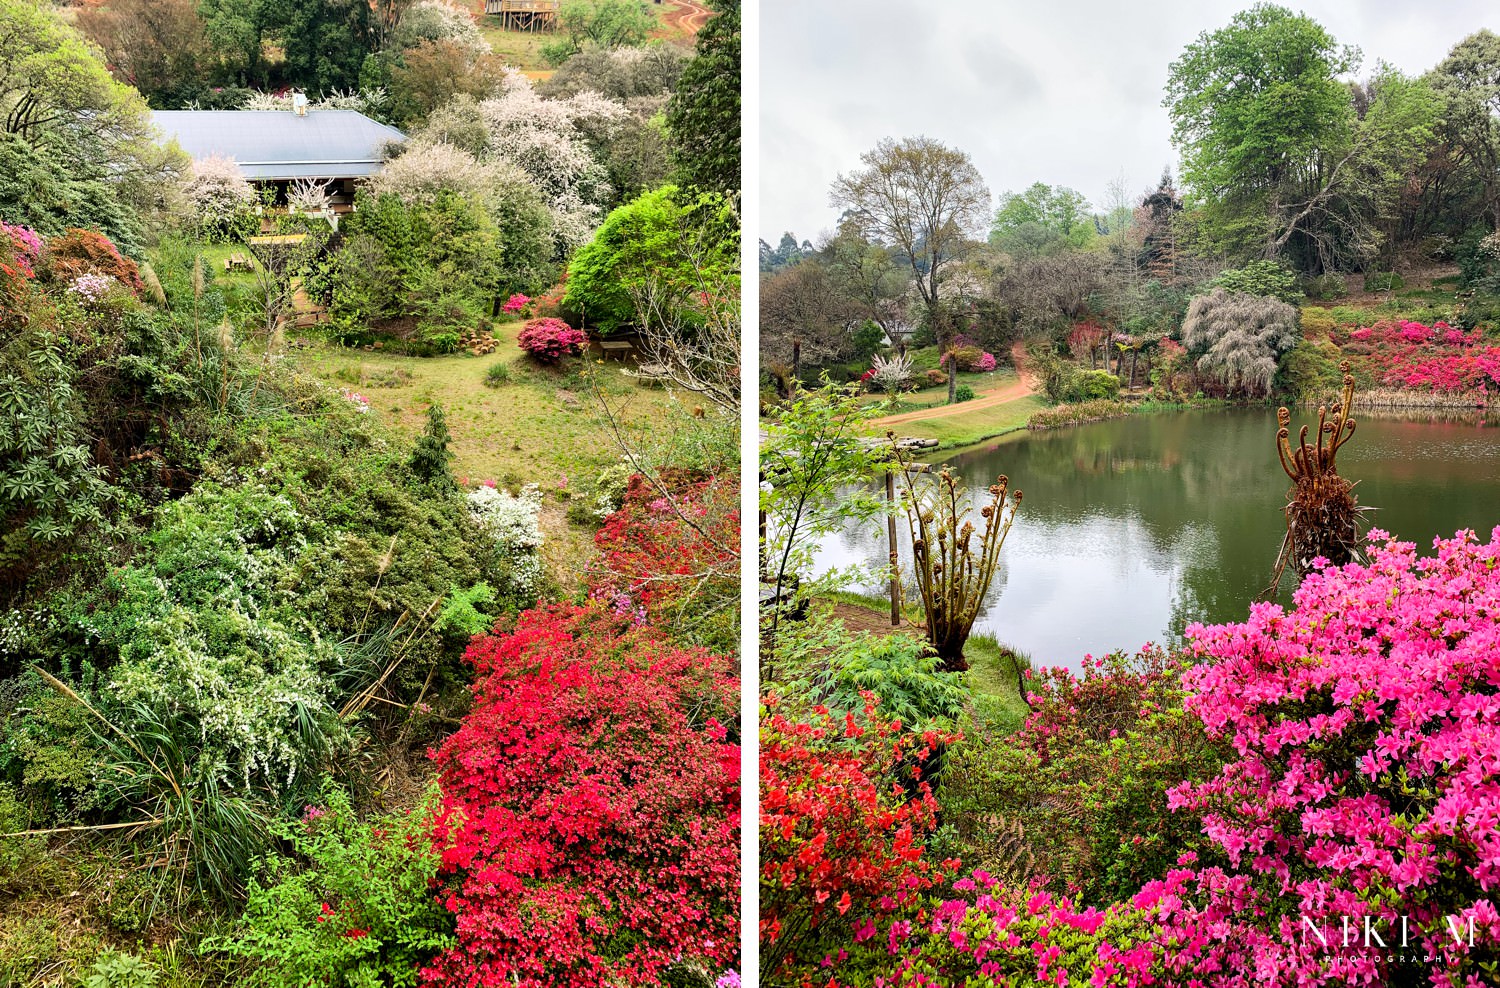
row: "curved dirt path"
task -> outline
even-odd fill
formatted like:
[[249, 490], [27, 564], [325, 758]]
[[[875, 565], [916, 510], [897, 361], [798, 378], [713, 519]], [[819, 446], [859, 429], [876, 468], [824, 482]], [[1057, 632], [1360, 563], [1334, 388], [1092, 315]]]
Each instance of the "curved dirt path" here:
[[1019, 380], [979, 394], [972, 400], [960, 403], [939, 405], [935, 407], [883, 417], [870, 421], [869, 426], [891, 426], [970, 413], [1005, 404], [1038, 392], [1038, 382], [1026, 361], [1024, 348], [1019, 341], [1013, 347], [1011, 352], [1012, 362], [1018, 371]]
[[699, 3], [694, 3], [694, 0], [666, 0], [676, 9], [666, 11], [666, 23], [675, 30], [681, 31], [691, 37], [703, 28], [703, 24], [708, 24], [708, 18], [715, 12]]

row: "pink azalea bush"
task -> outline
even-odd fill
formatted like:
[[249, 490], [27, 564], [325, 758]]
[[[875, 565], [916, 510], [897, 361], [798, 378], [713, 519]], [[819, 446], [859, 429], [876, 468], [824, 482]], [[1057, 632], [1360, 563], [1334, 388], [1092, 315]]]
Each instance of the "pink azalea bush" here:
[[28, 278], [34, 277], [37, 263], [42, 253], [44, 244], [41, 237], [29, 227], [8, 224], [0, 220], [0, 231], [10, 242], [14, 261], [21, 274]]
[[[1292, 610], [1256, 603], [1246, 623], [1188, 628], [1187, 637], [1205, 663], [1184, 676], [1187, 709], [1201, 718], [1210, 735], [1229, 738], [1240, 756], [1214, 778], [1184, 781], [1168, 795], [1174, 809], [1198, 815], [1224, 860], [1201, 866], [1189, 856], [1163, 879], [1146, 885], [1133, 903], [1162, 923], [1169, 982], [1225, 986], [1419, 983], [1464, 985], [1495, 984], [1500, 926], [1495, 904], [1500, 871], [1500, 700], [1500, 534], [1498, 527], [1483, 545], [1469, 531], [1435, 543], [1435, 556], [1418, 557], [1414, 545], [1371, 531], [1371, 563], [1313, 572], [1298, 589]], [[1407, 950], [1381, 949], [1365, 930], [1389, 944], [1401, 945], [1405, 923]]]
[[1207, 841], [1126, 900], [1102, 910], [992, 883], [983, 873], [879, 928], [860, 927], [826, 983], [841, 986], [1177, 985], [1204, 988], [1376, 985], [1482, 986], [1500, 983], [1500, 631], [1500, 527], [1482, 544], [1471, 531], [1437, 541], [1428, 557], [1378, 530], [1370, 533], [1369, 564], [1315, 569], [1295, 594], [1292, 608], [1255, 603], [1245, 623], [1190, 627], [1185, 634], [1198, 664], [1183, 673], [1184, 709], [1233, 752], [1218, 772], [1190, 774], [1167, 792], [1170, 809], [1198, 822]]
[[588, 342], [587, 335], [581, 330], [573, 328], [561, 319], [546, 317], [532, 320], [526, 323], [518, 336], [517, 344], [534, 359], [543, 364], [557, 364], [566, 356], [581, 354]]
[[1386, 386], [1457, 394], [1500, 389], [1500, 346], [1484, 345], [1482, 334], [1453, 327], [1442, 321], [1429, 325], [1407, 320], [1390, 320], [1348, 331], [1347, 343], [1336, 330], [1332, 338], [1342, 343], [1371, 370], [1375, 379]]
[[974, 369], [980, 372], [989, 372], [994, 370], [996, 366], [996, 357], [991, 353], [986, 351], [982, 353], [975, 365]]

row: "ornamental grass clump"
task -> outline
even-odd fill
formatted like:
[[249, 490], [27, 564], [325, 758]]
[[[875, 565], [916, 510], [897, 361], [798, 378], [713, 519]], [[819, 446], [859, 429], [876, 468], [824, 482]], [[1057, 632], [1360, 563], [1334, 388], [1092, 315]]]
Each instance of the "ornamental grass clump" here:
[[[1020, 490], [1010, 491], [1008, 478], [1002, 474], [988, 489], [989, 501], [978, 508], [984, 527], [975, 542], [976, 526], [967, 517], [971, 508], [969, 491], [960, 485], [958, 476], [945, 467], [934, 474], [901, 454], [893, 433], [889, 433], [896, 469], [905, 487], [901, 498], [911, 532], [916, 582], [926, 618], [928, 640], [948, 671], [965, 671], [968, 667], [962, 651], [997, 568], [999, 554], [1023, 497]], [[912, 475], [923, 472], [931, 481], [917, 482]]]
[[1268, 595], [1274, 592], [1288, 563], [1299, 580], [1313, 568], [1313, 560], [1321, 557], [1336, 566], [1361, 561], [1359, 523], [1367, 508], [1360, 506], [1353, 491], [1354, 483], [1337, 474], [1336, 453], [1352, 437], [1357, 423], [1349, 417], [1355, 384], [1347, 362], [1342, 363], [1343, 393], [1332, 422], [1327, 421], [1327, 407], [1320, 407], [1318, 427], [1312, 445], [1308, 441], [1308, 426], [1301, 427], [1297, 447], [1290, 445], [1290, 413], [1285, 406], [1278, 410], [1277, 448], [1281, 466], [1294, 483], [1284, 510], [1287, 528]]

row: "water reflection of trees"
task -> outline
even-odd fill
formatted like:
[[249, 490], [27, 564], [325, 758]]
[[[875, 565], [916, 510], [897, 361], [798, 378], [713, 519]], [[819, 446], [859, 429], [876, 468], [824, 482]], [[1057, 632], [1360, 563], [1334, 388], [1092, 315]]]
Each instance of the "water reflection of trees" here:
[[[1281, 512], [1288, 484], [1274, 457], [1275, 412], [1244, 409], [1143, 416], [1035, 434], [950, 458], [953, 469], [976, 487], [986, 487], [998, 473], [1007, 474], [1027, 494], [989, 599], [1000, 600], [1013, 570], [1029, 552], [1083, 558], [1092, 566], [1144, 567], [1174, 579], [1168, 629], [1177, 631], [1190, 622], [1244, 620], [1251, 600], [1267, 585], [1284, 528]], [[1500, 431], [1466, 425], [1378, 419], [1364, 422], [1340, 459], [1362, 502], [1377, 507], [1373, 523], [1426, 546], [1434, 535], [1469, 526], [1485, 533], [1500, 520]], [[882, 572], [888, 556], [884, 521], [844, 533], [830, 550], [840, 563], [862, 561], [874, 572]], [[902, 559], [910, 559], [909, 536], [900, 525]], [[1088, 608], [1089, 601], [1069, 601], [1069, 614]], [[1082, 539], [1113, 538], [1113, 544], [1080, 544]], [[864, 589], [879, 594], [885, 587], [876, 578]], [[1119, 594], [1130, 595], [1129, 578], [1121, 578]]]

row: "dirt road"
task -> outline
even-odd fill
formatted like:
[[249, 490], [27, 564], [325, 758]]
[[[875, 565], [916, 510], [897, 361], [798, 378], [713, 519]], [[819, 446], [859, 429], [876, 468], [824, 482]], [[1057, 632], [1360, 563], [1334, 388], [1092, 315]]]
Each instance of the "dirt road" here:
[[1019, 379], [994, 389], [980, 393], [970, 401], [888, 416], [873, 420], [869, 423], [870, 427], [885, 427], [969, 413], [1004, 404], [1037, 393], [1039, 383], [1026, 362], [1024, 347], [1017, 341], [1011, 352], [1013, 365], [1017, 368]]
[[687, 0], [664, 0], [669, 9], [665, 13], [665, 21], [671, 29], [682, 32], [690, 37], [695, 36], [713, 14], [712, 10], [703, 4]]

